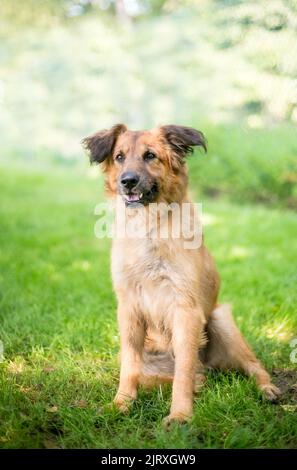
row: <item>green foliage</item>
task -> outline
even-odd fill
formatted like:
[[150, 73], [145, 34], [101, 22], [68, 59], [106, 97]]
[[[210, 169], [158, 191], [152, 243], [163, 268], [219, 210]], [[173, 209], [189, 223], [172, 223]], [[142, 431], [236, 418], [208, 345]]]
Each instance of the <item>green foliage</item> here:
[[0, 8], [2, 25], [8, 21], [18, 26], [33, 25], [40, 24], [38, 25], [52, 24], [60, 18], [63, 18], [63, 14], [67, 3], [65, 0], [28, 0], [24, 1], [20, 0], [1, 0], [1, 4]]
[[[158, 15], [142, 15], [129, 25], [118, 24], [112, 16], [97, 8], [80, 17], [68, 17], [64, 8], [67, 3], [61, 1], [35, 2], [4, 1], [0, 37], [1, 86], [3, 107], [0, 129], [10, 146], [29, 132], [34, 134], [34, 141], [26, 142], [27, 146], [48, 147], [74, 156], [73, 141], [86, 131], [93, 131], [95, 126], [106, 126], [120, 119], [135, 127], [149, 126], [169, 122], [178, 122], [186, 124], [208, 120], [215, 123], [239, 122], [249, 128], [270, 127], [284, 121], [296, 122], [296, 43], [297, 15], [290, 3], [283, 0], [273, 0], [268, 12], [266, 2], [217, 2], [209, 0], [202, 2], [173, 2], [171, 8]], [[275, 17], [278, 12], [285, 18], [283, 27], [269, 27]], [[24, 17], [28, 19], [20, 25], [19, 20]], [[13, 125], [18, 119], [18, 126]]]
[[239, 127], [221, 126], [214, 127], [205, 125], [205, 131], [209, 144], [209, 150], [207, 156], [200, 152], [190, 159], [191, 177], [193, 184], [200, 193], [216, 197], [225, 195], [234, 200], [242, 202], [260, 202], [272, 205], [284, 205], [296, 209], [297, 205], [297, 136], [295, 127], [285, 126], [269, 130], [265, 129], [257, 130]]

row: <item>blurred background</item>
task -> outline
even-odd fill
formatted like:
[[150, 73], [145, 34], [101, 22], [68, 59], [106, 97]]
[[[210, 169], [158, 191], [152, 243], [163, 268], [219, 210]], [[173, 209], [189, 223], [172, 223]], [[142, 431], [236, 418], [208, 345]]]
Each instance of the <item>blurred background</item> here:
[[191, 163], [194, 178], [199, 175], [199, 191], [211, 196], [226, 195], [234, 199], [279, 204], [293, 208], [297, 208], [297, 59], [297, 0], [79, 0], [0, 0], [0, 115], [1, 157], [11, 162], [18, 160], [69, 164], [82, 159], [80, 140], [89, 133], [123, 121], [135, 130], [160, 124], [175, 123], [197, 127], [205, 132], [209, 142], [210, 157]]
[[[0, 0], [0, 343], [4, 348], [4, 357], [0, 358], [0, 446], [13, 448], [140, 447], [166, 448], [235, 447], [297, 447], [296, 409], [296, 364], [292, 364], [290, 341], [297, 336], [296, 296], [297, 222], [297, 0]], [[84, 136], [122, 121], [135, 130], [163, 124], [182, 124], [203, 130], [208, 140], [208, 154], [198, 151], [189, 158], [191, 195], [194, 202], [202, 201], [206, 243], [215, 258], [222, 280], [220, 301], [232, 303], [237, 324], [284, 393], [278, 407], [262, 403], [254, 384], [237, 374], [209, 374], [192, 425], [167, 433], [161, 429], [161, 419], [169, 412], [170, 390], [155, 390], [153, 394], [142, 391], [131, 415], [122, 419], [112, 412], [102, 413], [102, 405], [110, 403], [117, 389], [119, 340], [116, 322], [116, 304], [110, 278], [110, 239], [96, 239], [94, 232], [96, 203], [104, 201], [103, 180], [97, 167], [91, 167], [80, 143]]]

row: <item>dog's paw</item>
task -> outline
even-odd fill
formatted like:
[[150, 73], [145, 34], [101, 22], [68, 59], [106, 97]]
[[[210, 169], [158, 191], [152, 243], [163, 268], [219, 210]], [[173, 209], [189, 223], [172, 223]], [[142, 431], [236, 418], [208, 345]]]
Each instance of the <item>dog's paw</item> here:
[[121, 394], [117, 394], [112, 403], [112, 406], [116, 409], [122, 413], [127, 414], [129, 411], [134, 398], [126, 395]]
[[172, 424], [176, 423], [178, 424], [182, 424], [186, 423], [190, 421], [192, 416], [186, 415], [182, 413], [172, 413], [163, 419], [162, 424], [163, 428], [168, 430]]
[[272, 384], [268, 384], [260, 386], [260, 388], [263, 394], [266, 399], [272, 402], [277, 402], [281, 395], [281, 393], [280, 389], [276, 386]]
[[112, 404], [113, 408], [124, 414], [128, 414], [130, 409], [130, 403], [124, 402], [120, 402], [113, 401]]

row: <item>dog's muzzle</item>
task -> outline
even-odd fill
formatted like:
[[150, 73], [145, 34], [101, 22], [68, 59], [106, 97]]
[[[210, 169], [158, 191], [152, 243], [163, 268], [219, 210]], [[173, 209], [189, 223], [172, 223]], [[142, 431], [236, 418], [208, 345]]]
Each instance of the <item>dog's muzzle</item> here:
[[119, 191], [124, 200], [126, 205], [132, 205], [141, 204], [145, 205], [150, 203], [154, 201], [157, 195], [158, 191], [158, 185], [154, 182], [141, 181], [140, 176], [135, 172], [130, 171], [122, 174], [120, 178], [119, 185]]

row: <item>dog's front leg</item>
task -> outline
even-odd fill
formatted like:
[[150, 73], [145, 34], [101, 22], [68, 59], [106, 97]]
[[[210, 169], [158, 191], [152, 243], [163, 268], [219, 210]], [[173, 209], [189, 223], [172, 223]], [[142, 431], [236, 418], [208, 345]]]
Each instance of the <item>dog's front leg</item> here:
[[118, 310], [118, 320], [120, 332], [121, 344], [121, 360], [120, 381], [118, 390], [114, 402], [115, 406], [124, 412], [127, 412], [132, 401], [136, 398], [139, 379], [144, 341], [145, 331], [144, 325], [137, 314], [132, 309], [119, 305]]
[[193, 411], [193, 397], [196, 371], [198, 366], [202, 371], [202, 364], [199, 364], [198, 354], [199, 344], [202, 336], [204, 321], [204, 316], [201, 309], [193, 310], [195, 309], [178, 309], [174, 312], [172, 328], [172, 342], [175, 359], [175, 369], [173, 383], [172, 398], [172, 402], [169, 416], [165, 418], [163, 422], [165, 427], [173, 421], [182, 422], [187, 421], [192, 417]]

